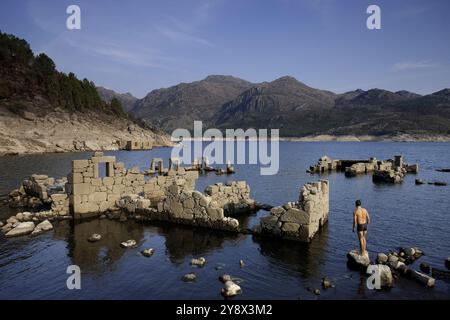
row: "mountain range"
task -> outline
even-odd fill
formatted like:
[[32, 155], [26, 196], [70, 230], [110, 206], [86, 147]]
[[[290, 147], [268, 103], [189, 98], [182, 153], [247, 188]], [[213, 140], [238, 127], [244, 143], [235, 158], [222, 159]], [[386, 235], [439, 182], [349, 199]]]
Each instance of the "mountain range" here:
[[[299, 137], [325, 135], [338, 136], [352, 135], [357, 136], [388, 137], [403, 135], [419, 136], [434, 135], [450, 135], [450, 88], [426, 95], [422, 95], [403, 90], [395, 92], [381, 89], [357, 90], [339, 94], [330, 91], [313, 88], [288, 75], [270, 82], [254, 83], [231, 76], [211, 75], [202, 80], [189, 83], [183, 83], [167, 88], [153, 90], [142, 99], [136, 99], [133, 104], [126, 109], [132, 117], [139, 119], [152, 126], [170, 133], [177, 128], [193, 129], [193, 120], [203, 120], [204, 127], [215, 127], [220, 129], [233, 128], [279, 128], [281, 137]], [[116, 98], [122, 99], [119, 93]]]

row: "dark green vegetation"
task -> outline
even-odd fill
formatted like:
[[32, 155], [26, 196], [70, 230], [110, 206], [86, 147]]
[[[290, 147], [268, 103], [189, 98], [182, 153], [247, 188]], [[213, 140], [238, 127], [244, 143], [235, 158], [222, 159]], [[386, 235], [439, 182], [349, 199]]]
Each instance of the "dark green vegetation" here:
[[57, 71], [54, 62], [44, 53], [35, 56], [28, 43], [24, 40], [11, 35], [0, 32], [0, 106], [6, 107], [11, 111], [18, 114], [24, 111], [36, 111], [37, 106], [42, 114], [44, 108], [59, 107], [71, 112], [77, 111], [81, 112], [90, 111], [126, 117], [119, 100], [114, 100], [106, 104], [100, 97], [93, 82], [86, 79], [80, 80], [72, 73], [67, 74]]
[[450, 88], [432, 94], [423, 96], [406, 91], [392, 92], [380, 89], [360, 90], [339, 94], [310, 87], [291, 77], [283, 77], [271, 82], [253, 84], [237, 78], [226, 76], [210, 76], [203, 80], [152, 91], [144, 99], [137, 101], [135, 106], [131, 111], [132, 115], [170, 132], [177, 127], [191, 129], [195, 120], [204, 120], [205, 126], [223, 128], [279, 128], [282, 137], [297, 137], [320, 134], [339, 135], [361, 135], [384, 136], [403, 134], [420, 135], [437, 134], [450, 135]]

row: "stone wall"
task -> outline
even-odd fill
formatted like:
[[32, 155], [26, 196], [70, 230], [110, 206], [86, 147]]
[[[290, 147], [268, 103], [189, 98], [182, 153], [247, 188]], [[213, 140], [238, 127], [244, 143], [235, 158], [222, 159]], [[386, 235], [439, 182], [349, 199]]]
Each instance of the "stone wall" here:
[[228, 215], [238, 214], [241, 212], [246, 212], [255, 208], [255, 201], [250, 198], [250, 186], [244, 181], [229, 181], [224, 184], [220, 183], [216, 183], [205, 188], [205, 192], [210, 198], [211, 196], [211, 201], [224, 209]]
[[298, 202], [290, 202], [282, 206], [272, 208], [269, 216], [261, 218], [260, 225], [255, 228], [254, 232], [258, 234], [279, 237], [284, 239], [288, 239], [305, 242], [309, 242], [323, 225], [328, 221], [329, 207], [329, 185], [327, 180], [320, 180], [322, 181], [306, 184], [301, 188]]
[[[170, 186], [174, 184], [178, 185], [189, 190], [193, 190], [198, 176], [198, 172], [187, 172], [181, 168], [175, 171], [173, 170], [163, 175], [153, 176], [147, 179], [137, 166], [127, 170], [122, 162], [116, 162], [115, 156], [105, 156], [100, 152], [96, 152], [91, 159], [81, 160], [73, 160], [72, 172], [68, 176], [68, 181], [66, 188], [70, 196], [70, 206], [76, 219], [100, 214], [108, 210], [113, 210], [118, 209], [118, 201], [126, 195], [135, 194], [142, 196], [149, 199], [153, 202], [163, 199], [166, 195]], [[106, 165], [106, 176], [102, 178], [99, 174], [99, 166]]]
[[131, 151], [134, 150], [148, 150], [152, 149], [152, 145], [151, 141], [138, 141], [132, 140], [134, 141], [126, 141], [123, 148], [124, 149]]
[[168, 187], [165, 198], [157, 202], [156, 207], [150, 205], [150, 200], [138, 195], [129, 195], [120, 200], [120, 207], [128, 213], [128, 217], [146, 221], [167, 221], [182, 224], [191, 225], [223, 230], [235, 231], [239, 231], [239, 222], [235, 218], [227, 217], [227, 215], [245, 211], [253, 210], [255, 201], [250, 199], [249, 188], [245, 181], [230, 181], [226, 185], [218, 184], [207, 186], [204, 194], [198, 191], [193, 191], [175, 183]]
[[15, 189], [9, 193], [8, 201], [9, 207], [22, 207], [26, 209], [35, 210], [54, 208], [57, 214], [66, 215], [69, 213], [69, 206], [66, 193], [64, 186], [67, 181], [66, 178], [57, 179], [40, 174], [34, 174], [29, 178], [25, 179], [19, 189]]

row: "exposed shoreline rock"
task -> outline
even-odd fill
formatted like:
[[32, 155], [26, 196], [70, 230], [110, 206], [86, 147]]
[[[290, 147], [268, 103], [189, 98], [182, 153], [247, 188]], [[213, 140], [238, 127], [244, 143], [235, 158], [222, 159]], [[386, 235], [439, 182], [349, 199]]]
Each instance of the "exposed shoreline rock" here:
[[347, 253], [347, 260], [348, 258], [347, 264], [349, 268], [359, 270], [363, 270], [365, 271], [370, 264], [370, 261], [369, 256], [367, 251], [365, 255], [361, 255], [359, 251], [357, 250], [351, 250], [351, 251]]

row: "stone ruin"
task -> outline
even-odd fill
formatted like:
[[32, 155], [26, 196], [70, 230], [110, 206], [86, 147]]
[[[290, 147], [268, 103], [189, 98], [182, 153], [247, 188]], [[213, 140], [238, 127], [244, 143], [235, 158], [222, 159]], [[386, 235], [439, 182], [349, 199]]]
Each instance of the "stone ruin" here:
[[306, 184], [301, 188], [298, 202], [289, 202], [282, 206], [272, 208], [269, 216], [261, 218], [259, 226], [255, 227], [254, 231], [256, 234], [267, 235], [276, 237], [304, 242], [310, 242], [319, 229], [328, 221], [329, 207], [329, 185], [327, 180], [320, 180], [322, 181]]
[[45, 209], [51, 209], [60, 216], [65, 216], [69, 214], [69, 200], [64, 187], [67, 182], [67, 178], [55, 179], [46, 175], [34, 174], [29, 179], [25, 179], [19, 189], [15, 189], [9, 193], [8, 201], [9, 207], [26, 207], [34, 210]]
[[[22, 235], [35, 229], [35, 223], [52, 221], [56, 219], [81, 219], [93, 217], [116, 219], [123, 221], [130, 219], [141, 221], [163, 221], [237, 232], [241, 231], [238, 220], [234, 216], [243, 213], [255, 211], [263, 207], [250, 198], [250, 186], [244, 181], [232, 181], [206, 186], [204, 193], [195, 190], [196, 181], [199, 175], [199, 171], [181, 167], [178, 159], [171, 159], [168, 167], [164, 168], [162, 158], [153, 158], [150, 169], [142, 173], [138, 167], [128, 169], [113, 156], [106, 156], [101, 152], [95, 152], [90, 159], [72, 160], [72, 169], [66, 178], [56, 180], [43, 175], [32, 175], [30, 179], [25, 180], [20, 188], [11, 192], [10, 198], [27, 205], [31, 198], [40, 203], [40, 212], [24, 212], [9, 218], [2, 227], [2, 231], [16, 235]], [[263, 235], [278, 236], [282, 238], [308, 242], [327, 221], [329, 208], [328, 181], [307, 184], [302, 188], [298, 203], [288, 203], [281, 207], [272, 208], [270, 216], [261, 219], [260, 227], [254, 231]], [[21, 223], [27, 223], [31, 226], [22, 226]], [[26, 227], [23, 231], [15, 228]]]
[[153, 146], [152, 145], [151, 141], [139, 141], [129, 140], [131, 141], [126, 141], [121, 147], [121, 148], [129, 151], [142, 150], [151, 150]]
[[418, 165], [416, 164], [409, 165], [405, 163], [402, 156], [395, 156], [394, 159], [382, 160], [378, 160], [375, 158], [371, 158], [367, 160], [334, 160], [326, 156], [324, 156], [319, 159], [317, 164], [310, 167], [308, 172], [313, 173], [323, 173], [335, 171], [343, 171], [347, 177], [354, 177], [358, 175], [372, 173], [374, 182], [393, 183], [398, 183], [402, 182], [406, 173], [418, 173]]

